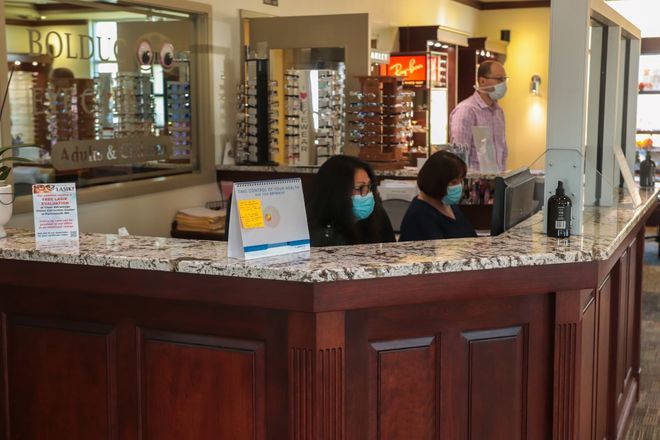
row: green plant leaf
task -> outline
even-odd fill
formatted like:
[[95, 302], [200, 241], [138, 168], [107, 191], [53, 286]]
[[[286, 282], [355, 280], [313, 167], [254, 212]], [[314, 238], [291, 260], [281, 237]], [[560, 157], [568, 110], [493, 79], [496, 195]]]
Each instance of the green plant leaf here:
[[9, 156], [9, 157], [0, 158], [0, 163], [7, 162], [7, 161], [18, 162], [31, 162], [31, 160], [26, 158]]
[[7, 166], [1, 166], [0, 169], [0, 180], [6, 180], [9, 175], [11, 168]]
[[36, 148], [40, 150], [42, 150], [42, 148], [38, 146], [34, 145], [18, 145], [16, 146], [12, 146], [4, 147], [0, 148], [0, 156], [1, 156], [6, 152], [14, 149], [15, 148]]

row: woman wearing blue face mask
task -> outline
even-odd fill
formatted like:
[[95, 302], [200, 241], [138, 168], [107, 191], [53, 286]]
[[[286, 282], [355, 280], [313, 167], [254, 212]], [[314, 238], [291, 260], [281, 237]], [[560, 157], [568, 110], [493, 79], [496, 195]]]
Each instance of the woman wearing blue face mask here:
[[376, 192], [375, 174], [369, 165], [356, 157], [339, 155], [330, 158], [321, 166], [317, 175], [313, 192], [307, 203], [307, 212], [312, 246], [333, 246], [396, 241], [390, 221], [383, 209], [380, 198]]
[[408, 241], [476, 237], [475, 230], [457, 206], [462, 197], [463, 189], [463, 181], [467, 169], [466, 165], [457, 155], [444, 151], [439, 151], [432, 155], [425, 163], [418, 174], [417, 182], [420, 193], [411, 203], [402, 221], [400, 241]]

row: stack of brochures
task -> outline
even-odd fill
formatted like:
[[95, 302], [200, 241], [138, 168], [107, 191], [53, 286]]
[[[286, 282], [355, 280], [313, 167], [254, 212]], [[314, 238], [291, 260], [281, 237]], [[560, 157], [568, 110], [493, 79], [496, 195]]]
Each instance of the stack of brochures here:
[[226, 214], [226, 210], [222, 209], [216, 210], [203, 207], [195, 207], [178, 210], [175, 219], [177, 223], [177, 230], [181, 231], [198, 232], [224, 234], [224, 230]]

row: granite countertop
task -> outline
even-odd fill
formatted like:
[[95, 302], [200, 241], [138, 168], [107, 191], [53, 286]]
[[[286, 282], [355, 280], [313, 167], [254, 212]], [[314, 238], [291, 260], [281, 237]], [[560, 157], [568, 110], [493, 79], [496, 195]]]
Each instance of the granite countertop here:
[[36, 249], [33, 232], [8, 228], [8, 237], [0, 240], [0, 259], [10, 259], [186, 273], [305, 282], [320, 282], [429, 274], [605, 260], [609, 257], [642, 217], [652, 208], [660, 190], [640, 190], [643, 204], [635, 210], [629, 197], [622, 197], [618, 206], [585, 209], [584, 234], [563, 240], [547, 237], [542, 231], [543, 218], [541, 212], [498, 237], [493, 237], [321, 248], [314, 248], [311, 252], [246, 262], [227, 258], [227, 244], [222, 242], [100, 234], [83, 234], [77, 247], [69, 247]]
[[[258, 172], [281, 173], [314, 174], [318, 172], [319, 166], [293, 166], [271, 165], [216, 165], [217, 171], [245, 171]], [[391, 170], [375, 170], [375, 174], [380, 177], [391, 178], [404, 178], [417, 179], [418, 169], [414, 167], [404, 167], [403, 169]], [[466, 177], [468, 178], [489, 179], [493, 179], [498, 176], [504, 174], [480, 173], [469, 172]]]

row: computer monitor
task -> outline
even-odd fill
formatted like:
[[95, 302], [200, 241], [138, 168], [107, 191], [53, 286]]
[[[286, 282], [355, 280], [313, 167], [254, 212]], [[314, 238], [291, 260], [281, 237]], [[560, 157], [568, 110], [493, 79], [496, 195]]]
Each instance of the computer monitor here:
[[537, 178], [531, 174], [528, 168], [522, 168], [517, 170], [513, 171], [495, 179], [495, 185], [494, 202], [491, 223], [491, 236], [495, 236], [500, 234], [536, 213], [542, 207], [542, 201], [539, 196], [539, 192], [536, 188], [537, 182]]

